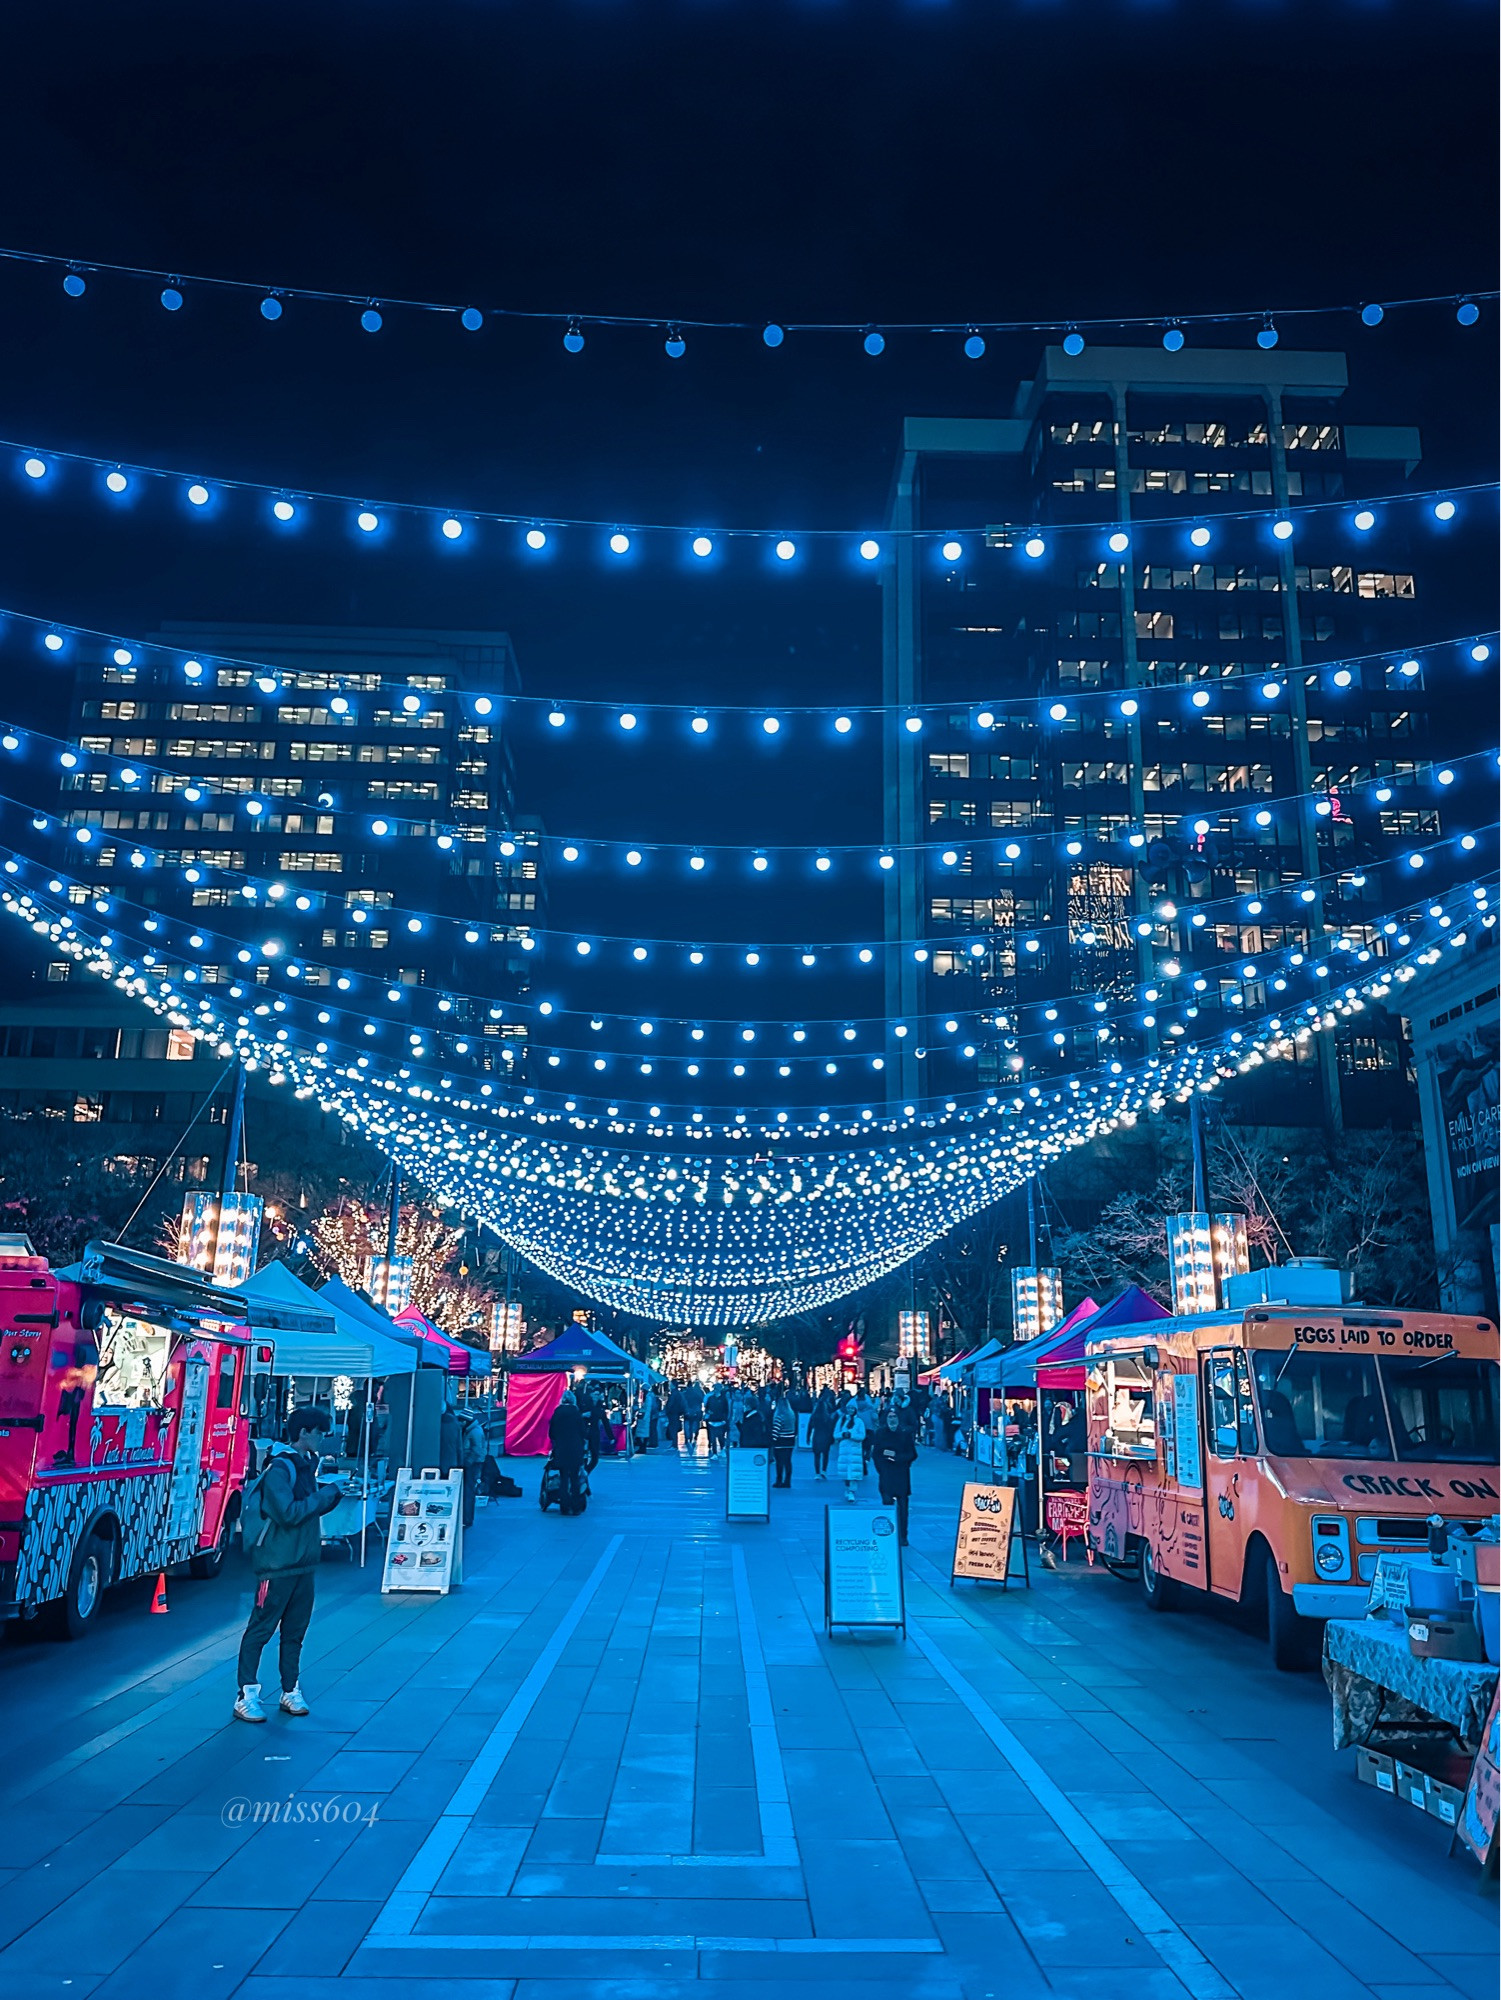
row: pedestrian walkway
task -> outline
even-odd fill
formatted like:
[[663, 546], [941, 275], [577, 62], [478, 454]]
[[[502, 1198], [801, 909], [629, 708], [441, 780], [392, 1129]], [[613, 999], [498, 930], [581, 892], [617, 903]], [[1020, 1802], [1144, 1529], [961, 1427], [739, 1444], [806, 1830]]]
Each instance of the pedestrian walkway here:
[[538, 1465], [519, 1467], [529, 1497], [481, 1511], [460, 1590], [440, 1601], [381, 1600], [376, 1573], [326, 1564], [302, 1679], [315, 1713], [254, 1730], [226, 1720], [245, 1578], [174, 1592], [191, 1632], [155, 1620], [163, 1658], [154, 1670], [126, 1607], [86, 1646], [0, 1649], [11, 1726], [0, 1788], [0, 2000], [386, 2000], [481, 2000], [668, 2000], [699, 1986], [723, 2000], [762, 2000], [771, 1980], [816, 1982], [819, 2000], [1096, 2000], [1103, 1981], [1152, 2000], [1488, 2000], [1496, 1985], [1495, 1912], [1436, 1824], [1353, 1783], [1349, 1758], [1328, 1750], [1328, 1699], [1318, 1678], [1276, 1675], [1259, 1640], [1215, 1616], [1154, 1617], [1120, 1582], [1077, 1561], [1026, 1590], [947, 1585], [961, 1465], [925, 1452], [917, 1468], [908, 1579], [909, 1638], [822, 1632], [822, 1508], [840, 1489], [811, 1481], [805, 1452], [768, 1525], [726, 1527], [722, 1464], [668, 1450], [597, 1470], [588, 1515], [568, 1520], [535, 1507]]

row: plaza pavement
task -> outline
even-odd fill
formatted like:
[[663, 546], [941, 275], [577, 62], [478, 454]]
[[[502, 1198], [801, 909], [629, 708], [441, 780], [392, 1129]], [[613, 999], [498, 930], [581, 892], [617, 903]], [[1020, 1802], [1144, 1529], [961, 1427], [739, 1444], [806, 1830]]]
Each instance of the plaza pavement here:
[[[517, 1467], [528, 1497], [480, 1510], [461, 1588], [445, 1600], [380, 1599], [378, 1573], [326, 1562], [302, 1677], [314, 1714], [255, 1730], [229, 1720], [234, 1650], [250, 1587], [238, 1566], [210, 1585], [174, 1584], [169, 1618], [150, 1619], [141, 1587], [116, 1592], [101, 1631], [73, 1648], [14, 1633], [0, 1649], [6, 1751], [0, 1774], [0, 2000], [454, 2000], [673, 2000], [701, 1988], [718, 2000], [766, 2000], [777, 1980], [825, 2000], [1184, 2000], [1490, 2000], [1497, 1988], [1495, 1907], [1437, 1822], [1353, 1782], [1351, 1753], [1333, 1754], [1322, 1680], [1274, 1673], [1261, 1640], [1222, 1615], [1152, 1616], [1129, 1587], [1081, 1562], [1008, 1591], [947, 1582], [962, 1464], [925, 1452], [918, 1461], [908, 1573], [909, 1636], [823, 1634], [822, 1508], [840, 1489], [813, 1482], [805, 1452], [768, 1525], [726, 1526], [721, 1468], [666, 1450], [599, 1469], [585, 1518], [539, 1513], [536, 1462]], [[255, 1802], [291, 1802], [290, 1823], [253, 1825]]]

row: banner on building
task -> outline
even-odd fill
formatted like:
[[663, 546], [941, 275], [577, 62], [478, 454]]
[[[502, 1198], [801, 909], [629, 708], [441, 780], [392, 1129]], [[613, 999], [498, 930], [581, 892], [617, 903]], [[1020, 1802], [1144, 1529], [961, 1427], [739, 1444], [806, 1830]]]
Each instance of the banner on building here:
[[1455, 1225], [1458, 1230], [1481, 1228], [1494, 1216], [1498, 1162], [1498, 1113], [1501, 1109], [1501, 1084], [1498, 1080], [1498, 1044], [1501, 1040], [1496, 1023], [1484, 1023], [1471, 1028], [1462, 1038], [1437, 1045], [1432, 1056], [1440, 1106]]

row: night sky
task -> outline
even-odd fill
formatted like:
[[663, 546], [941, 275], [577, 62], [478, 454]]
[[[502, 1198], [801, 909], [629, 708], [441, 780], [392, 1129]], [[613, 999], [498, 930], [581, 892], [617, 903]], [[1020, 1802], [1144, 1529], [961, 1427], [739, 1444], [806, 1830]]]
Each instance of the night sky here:
[[[19, 248], [265, 281], [526, 308], [713, 318], [881, 321], [1190, 312], [1455, 293], [1494, 285], [1494, 15], [1481, 4], [1195, 5], [559, 0], [528, 8], [504, 0], [107, 7], [54, 1], [1, 24], [0, 242]], [[693, 335], [678, 362], [651, 332], [599, 331], [569, 357], [553, 324], [522, 321], [465, 335], [452, 320], [394, 313], [372, 338], [346, 306], [295, 305], [269, 326], [248, 299], [196, 295], [169, 317], [153, 285], [97, 278], [83, 301], [64, 299], [56, 272], [0, 264], [0, 435], [221, 475], [469, 507], [721, 526], [879, 527], [904, 413], [1005, 413], [1042, 340], [997, 339], [977, 364], [952, 336], [900, 335], [872, 362], [853, 337], [805, 335], [770, 353], [754, 330]], [[879, 698], [879, 584], [830, 554], [774, 576], [749, 552], [707, 566], [661, 556], [610, 570], [589, 537], [528, 568], [496, 532], [441, 550], [414, 526], [372, 547], [332, 523], [274, 542], [243, 505], [197, 521], [160, 496], [112, 511], [74, 489], [50, 500], [0, 477], [0, 603], [129, 633], [194, 618], [509, 629], [529, 691], [633, 700], [859, 701]], [[880, 837], [875, 750], [741, 740], [734, 753], [596, 732], [518, 741], [519, 803], [561, 834], [814, 843]], [[1349, 347], [1348, 418], [1421, 425], [1425, 484], [1494, 476], [1494, 312], [1463, 334], [1450, 304], [1363, 329], [1347, 318], [1284, 329], [1287, 344]], [[661, 935], [829, 938], [879, 930], [879, 901], [827, 886], [689, 896], [659, 870], [628, 893], [604, 873], [553, 895], [553, 922]], [[0, 648], [10, 713], [43, 723], [62, 707], [12, 644]], [[767, 1011], [742, 990], [706, 1012]], [[1452, 629], [1437, 602], [1426, 637]]]

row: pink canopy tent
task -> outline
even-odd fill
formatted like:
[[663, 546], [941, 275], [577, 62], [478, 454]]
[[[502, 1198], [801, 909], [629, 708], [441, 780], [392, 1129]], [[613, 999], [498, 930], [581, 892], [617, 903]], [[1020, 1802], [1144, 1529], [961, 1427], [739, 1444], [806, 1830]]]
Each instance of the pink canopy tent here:
[[423, 1339], [434, 1351], [436, 1357], [441, 1355], [450, 1374], [462, 1375], [470, 1372], [473, 1350], [443, 1332], [414, 1306], [409, 1305], [393, 1317], [394, 1324]]

